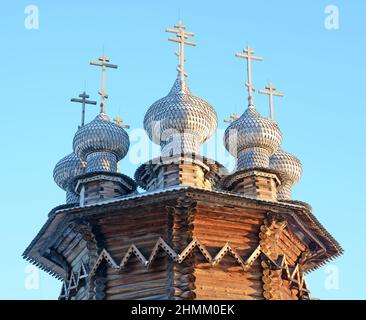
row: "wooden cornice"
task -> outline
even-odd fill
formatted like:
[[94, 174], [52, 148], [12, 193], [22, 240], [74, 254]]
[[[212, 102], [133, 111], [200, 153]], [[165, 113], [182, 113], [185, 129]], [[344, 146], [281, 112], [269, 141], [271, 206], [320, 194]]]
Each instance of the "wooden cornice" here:
[[203, 190], [191, 187], [180, 187], [136, 195], [133, 195], [83, 207], [63, 207], [52, 211], [47, 222], [25, 252], [24, 255], [31, 263], [36, 263], [45, 270], [58, 277], [64, 278], [65, 274], [63, 270], [39, 254], [39, 249], [45, 250], [48, 245], [56, 241], [59, 234], [59, 230], [65, 227], [69, 223], [81, 219], [88, 221], [101, 216], [105, 216], [120, 215], [122, 211], [161, 204], [174, 206], [176, 199], [180, 197], [189, 197], [196, 201], [204, 201], [216, 204], [220, 206], [250, 208], [284, 215], [289, 223], [289, 229], [296, 233], [297, 229], [309, 239], [307, 240], [318, 244], [319, 249], [316, 254], [312, 257], [308, 264], [305, 261], [304, 268], [306, 271], [314, 269], [331, 259], [336, 257], [342, 253], [342, 249], [339, 245], [312, 214], [308, 207], [297, 204], [248, 198], [242, 195], [221, 191], [211, 191]]

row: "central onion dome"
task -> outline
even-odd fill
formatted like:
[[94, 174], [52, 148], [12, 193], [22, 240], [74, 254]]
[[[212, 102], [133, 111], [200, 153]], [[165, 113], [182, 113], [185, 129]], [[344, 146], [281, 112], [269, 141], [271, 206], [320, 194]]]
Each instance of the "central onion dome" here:
[[150, 139], [155, 143], [161, 145], [162, 156], [167, 156], [177, 154], [199, 153], [200, 147], [216, 130], [218, 121], [216, 112], [212, 106], [204, 100], [191, 94], [191, 93], [186, 83], [179, 75], [168, 95], [157, 101], [148, 109], [144, 119], [144, 127]]
[[68, 203], [74, 203], [78, 202], [78, 197], [70, 188], [70, 184], [72, 180], [76, 177], [85, 173], [86, 167], [86, 162], [81, 160], [75, 153], [71, 153], [65, 157], [60, 160], [56, 165], [54, 169], [53, 174], [54, 180], [59, 187], [67, 192], [67, 196], [66, 201]]
[[230, 124], [225, 131], [224, 140], [225, 148], [235, 157], [237, 157], [237, 170], [257, 168], [269, 168], [269, 158], [277, 149], [280, 145], [282, 140], [282, 134], [276, 122], [268, 118], [263, 118], [253, 106], [249, 106], [240, 118]]
[[281, 185], [279, 191], [277, 195], [278, 200], [291, 200], [291, 188], [300, 180], [302, 173], [302, 165], [300, 160], [293, 155], [284, 151], [281, 147], [270, 157], [270, 168], [278, 172], [281, 181]]
[[100, 113], [94, 120], [79, 129], [74, 136], [73, 145], [74, 151], [77, 156], [88, 163], [86, 172], [117, 172], [117, 162], [126, 156], [130, 145], [129, 136], [123, 128], [110, 121], [108, 116], [104, 113]]

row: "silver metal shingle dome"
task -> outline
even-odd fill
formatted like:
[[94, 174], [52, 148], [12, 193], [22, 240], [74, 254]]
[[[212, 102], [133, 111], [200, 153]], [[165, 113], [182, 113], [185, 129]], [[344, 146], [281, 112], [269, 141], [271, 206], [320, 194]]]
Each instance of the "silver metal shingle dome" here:
[[249, 106], [240, 118], [230, 124], [225, 131], [224, 140], [225, 148], [234, 156], [238, 158], [238, 162], [237, 169], [245, 169], [261, 167], [268, 168], [269, 164], [269, 158], [277, 149], [281, 143], [282, 139], [282, 134], [276, 122], [268, 118], [263, 118], [253, 106]]
[[212, 106], [204, 100], [191, 94], [191, 93], [186, 83], [179, 75], [168, 95], [154, 103], [148, 110], [144, 119], [144, 127], [150, 139], [155, 143], [161, 145], [162, 149], [162, 155], [167, 155], [166, 144], [174, 144], [175, 153], [199, 153], [200, 145], [206, 141], [216, 130], [218, 121], [216, 112]]
[[67, 191], [70, 181], [77, 176], [82, 175], [85, 171], [86, 165], [85, 161], [80, 160], [75, 153], [71, 153], [65, 157], [60, 160], [56, 165], [54, 169], [53, 174], [54, 180], [59, 187], [64, 190]]
[[300, 180], [302, 173], [302, 165], [300, 160], [293, 155], [285, 151], [280, 147], [270, 158], [270, 168], [276, 171], [278, 171], [280, 179], [282, 183], [277, 196], [278, 200], [291, 200], [291, 188]]
[[86, 160], [88, 156], [93, 153], [102, 152], [111, 153], [115, 155], [117, 160], [118, 161], [125, 157], [128, 151], [130, 143], [128, 135], [124, 129], [109, 120], [109, 118], [105, 113], [100, 113], [94, 120], [79, 129], [74, 136], [73, 145], [74, 151], [81, 159]]

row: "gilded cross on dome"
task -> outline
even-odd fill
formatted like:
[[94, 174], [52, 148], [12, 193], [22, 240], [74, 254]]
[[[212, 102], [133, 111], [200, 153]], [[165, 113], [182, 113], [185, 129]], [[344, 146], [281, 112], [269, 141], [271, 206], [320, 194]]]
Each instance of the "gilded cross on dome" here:
[[173, 29], [170, 28], [166, 29], [166, 32], [172, 33], [176, 35], [176, 38], [168, 38], [169, 41], [175, 42], [179, 43], [179, 47], [177, 52], [174, 53], [178, 56], [178, 65], [177, 69], [180, 75], [181, 79], [183, 79], [188, 76], [187, 72], [185, 72], [184, 66], [185, 60], [186, 62], [185, 55], [185, 45], [197, 46], [196, 45], [196, 43], [188, 40], [189, 37], [193, 37], [194, 33], [185, 30], [186, 26], [180, 21], [175, 25]]
[[93, 61], [90, 62], [90, 65], [98, 66], [102, 68], [102, 82], [101, 89], [102, 90], [97, 93], [101, 96], [101, 113], [106, 113], [105, 104], [105, 100], [109, 97], [106, 93], [106, 68], [110, 68], [117, 69], [118, 67], [117, 65], [111, 64], [109, 63], [110, 59], [105, 56], [100, 56], [97, 62]]
[[124, 124], [122, 118], [118, 115], [113, 119], [114, 121], [119, 127], [128, 129], [131, 127], [128, 125]]
[[242, 51], [245, 53], [236, 53], [236, 57], [241, 58], [243, 58], [247, 60], [247, 80], [246, 84], [245, 84], [248, 89], [248, 105], [250, 106], [254, 106], [254, 100], [253, 93], [255, 90], [253, 86], [252, 77], [252, 61], [262, 61], [263, 59], [264, 58], [258, 56], [254, 56], [255, 51], [253, 50], [248, 46], [246, 46], [248, 47]]
[[[81, 103], [82, 105], [82, 110], [81, 123], [81, 127], [84, 126], [85, 120], [85, 107], [87, 104], [92, 105], [96, 105], [97, 103], [96, 101], [88, 100], [89, 96], [90, 97], [85, 91], [78, 95], [79, 98], [73, 98], [69, 101], [74, 102]], [[80, 98], [82, 99], [79, 99]]]
[[230, 115], [230, 119], [224, 119], [224, 122], [229, 123], [231, 123], [240, 118], [240, 117], [237, 113], [233, 113]]
[[273, 121], [274, 119], [274, 107], [273, 96], [283, 97], [284, 95], [284, 93], [274, 91], [276, 90], [272, 83], [269, 83], [266, 87], [267, 90], [259, 90], [258, 93], [263, 94], [265, 94], [269, 96], [270, 115], [270, 117]]

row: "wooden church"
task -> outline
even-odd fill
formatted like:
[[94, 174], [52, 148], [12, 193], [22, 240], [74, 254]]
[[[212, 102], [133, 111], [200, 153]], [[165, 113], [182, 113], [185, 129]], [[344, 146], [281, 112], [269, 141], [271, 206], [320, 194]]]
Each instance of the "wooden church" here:
[[196, 45], [189, 38], [194, 35], [180, 22], [172, 28], [166, 30], [174, 35], [169, 40], [178, 43], [178, 75], [169, 93], [151, 105], [144, 116], [144, 127], [149, 138], [161, 147], [161, 156], [153, 159], [137, 168], [134, 179], [125, 175], [117, 163], [128, 154], [130, 143], [126, 127], [119, 118], [114, 122], [107, 116], [105, 77], [107, 68], [118, 68], [103, 56], [91, 64], [102, 68], [102, 77], [100, 113], [90, 123], [84, 124], [85, 104], [95, 104], [85, 92], [72, 101], [81, 103], [83, 108], [82, 122], [74, 136], [72, 153], [59, 161], [54, 170], [54, 180], [66, 193], [66, 203], [52, 209], [46, 222], [24, 253], [24, 258], [62, 281], [60, 299], [71, 300], [78, 299], [167, 299], [171, 300], [198, 299], [250, 299], [283, 300], [312, 299], [304, 275], [342, 254], [342, 248], [315, 217], [310, 206], [304, 202], [291, 199], [291, 189], [301, 177], [302, 169], [300, 160], [281, 148], [282, 134], [273, 114], [273, 97], [282, 95], [270, 84], [259, 93], [270, 95], [270, 117], [262, 117], [255, 108], [252, 75], [252, 62], [262, 60], [248, 47], [237, 56], [247, 61], [248, 106], [241, 116], [233, 115], [225, 132], [224, 146], [236, 160], [236, 168], [232, 173], [215, 160], [200, 155], [200, 148], [215, 132], [218, 122], [217, 114], [209, 103], [191, 93], [186, 80], [185, 61], [185, 45]]

